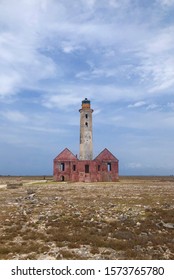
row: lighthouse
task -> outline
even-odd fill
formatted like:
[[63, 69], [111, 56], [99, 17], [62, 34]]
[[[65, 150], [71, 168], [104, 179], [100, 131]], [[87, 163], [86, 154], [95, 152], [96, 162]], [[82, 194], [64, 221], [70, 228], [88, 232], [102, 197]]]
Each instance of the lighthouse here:
[[93, 138], [92, 117], [93, 109], [91, 109], [90, 99], [89, 101], [86, 97], [84, 100], [82, 100], [80, 112], [80, 149], [79, 158], [75, 155], [67, 148], [58, 154], [54, 160], [54, 181], [85, 182], [87, 183], [92, 182], [114, 182], [118, 180], [118, 164], [119, 162], [117, 158], [106, 148], [96, 157], [93, 160]]
[[91, 109], [90, 102], [86, 97], [82, 102], [81, 109], [79, 110], [80, 114], [80, 150], [79, 159], [82, 160], [92, 160], [93, 158], [93, 149], [92, 130], [92, 117], [93, 109]]

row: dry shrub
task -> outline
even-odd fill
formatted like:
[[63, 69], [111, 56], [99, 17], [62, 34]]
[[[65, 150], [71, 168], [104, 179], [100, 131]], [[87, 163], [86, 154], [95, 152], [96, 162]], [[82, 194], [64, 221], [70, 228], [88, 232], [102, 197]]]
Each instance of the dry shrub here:
[[11, 248], [9, 246], [1, 245], [0, 248], [0, 256], [3, 255], [9, 254], [11, 252]]
[[75, 259], [76, 258], [76, 254], [68, 250], [62, 249], [59, 251], [60, 256], [61, 255], [62, 255], [62, 259]]
[[81, 247], [80, 244], [74, 242], [70, 242], [69, 244], [68, 242], [68, 248], [72, 249], [75, 248], [80, 248]]
[[48, 240], [47, 236], [43, 233], [38, 231], [34, 231], [31, 229], [27, 229], [27, 230], [23, 232], [22, 236], [23, 240], [42, 240], [46, 241]]
[[97, 254], [101, 253], [100, 252], [98, 247], [93, 247], [90, 249], [90, 253], [94, 255]]
[[[1, 189], [0, 206], [0, 217], [1, 223], [0, 227], [1, 235], [0, 257], [4, 259], [23, 257], [30, 259], [39, 258], [40, 254], [47, 252], [52, 248], [52, 244], [57, 247], [57, 253], [60, 247], [63, 251], [62, 255], [58, 253], [57, 258], [66, 258], [79, 259], [84, 255], [79, 249], [79, 255], [75, 255], [71, 249], [78, 248], [88, 245], [91, 249], [91, 255], [99, 254], [103, 257], [112, 258], [117, 255], [127, 259], [150, 259], [173, 258], [172, 252], [174, 252], [173, 229], [166, 228], [163, 223], [174, 223], [174, 209], [172, 208], [173, 194], [173, 186], [167, 182], [168, 178], [161, 178], [163, 184], [159, 184], [160, 178], [152, 178], [148, 179], [142, 178], [125, 178], [123, 184], [121, 179], [119, 183], [101, 183], [89, 185], [77, 184], [65, 185], [57, 183], [46, 185], [36, 185], [38, 205], [32, 203], [26, 196], [27, 189], [24, 186], [16, 189]], [[108, 252], [105, 256], [102, 252], [103, 248]], [[54, 199], [57, 195], [61, 196], [61, 199]], [[38, 219], [39, 216], [39, 220], [35, 223], [33, 221]]]

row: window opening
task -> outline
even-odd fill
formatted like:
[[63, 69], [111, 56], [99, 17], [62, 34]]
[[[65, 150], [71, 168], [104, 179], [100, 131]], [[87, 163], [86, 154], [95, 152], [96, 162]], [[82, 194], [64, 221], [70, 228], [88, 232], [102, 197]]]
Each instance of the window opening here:
[[98, 165], [98, 171], [100, 171], [100, 165]]
[[65, 164], [63, 163], [61, 163], [60, 168], [61, 171], [64, 171], [65, 169]]
[[85, 165], [85, 173], [89, 173], [89, 165]]
[[111, 163], [107, 163], [107, 169], [109, 173], [111, 170]]
[[85, 114], [86, 119], [88, 119], [88, 114]]
[[88, 123], [86, 121], [85, 126], [88, 127]]
[[73, 171], [76, 171], [76, 165], [73, 165]]
[[61, 176], [61, 180], [62, 182], [65, 181], [65, 177], [63, 176]]

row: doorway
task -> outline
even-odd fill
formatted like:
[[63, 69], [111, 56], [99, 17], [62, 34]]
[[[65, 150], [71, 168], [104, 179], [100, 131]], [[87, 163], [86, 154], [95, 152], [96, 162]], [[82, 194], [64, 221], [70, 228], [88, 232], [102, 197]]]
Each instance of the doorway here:
[[62, 182], [65, 181], [65, 177], [63, 176], [61, 176], [61, 180]]

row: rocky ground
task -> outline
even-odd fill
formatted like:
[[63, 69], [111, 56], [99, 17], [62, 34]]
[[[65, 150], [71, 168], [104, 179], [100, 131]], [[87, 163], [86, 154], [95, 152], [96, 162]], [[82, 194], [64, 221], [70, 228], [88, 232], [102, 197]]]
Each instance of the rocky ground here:
[[113, 183], [60, 183], [54, 182], [49, 178], [32, 178], [12, 177], [0, 177], [0, 259], [94, 259], [174, 259], [174, 177], [122, 177], [119, 182]]

